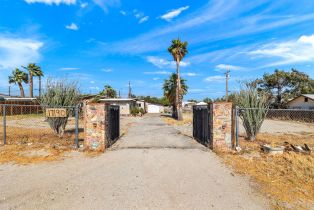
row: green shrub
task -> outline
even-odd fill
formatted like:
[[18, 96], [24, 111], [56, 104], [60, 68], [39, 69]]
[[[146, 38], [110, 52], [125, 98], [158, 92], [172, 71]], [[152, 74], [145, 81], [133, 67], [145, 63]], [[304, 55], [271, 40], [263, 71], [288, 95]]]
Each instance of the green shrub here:
[[143, 116], [145, 114], [145, 110], [142, 108], [140, 108], [139, 110], [139, 114], [140, 112]]
[[258, 92], [258, 91], [255, 87], [247, 86], [235, 95], [235, 101], [236, 105], [240, 108], [239, 116], [242, 120], [243, 126], [246, 132], [246, 136], [248, 140], [255, 140], [258, 133], [262, 125], [268, 111], [268, 109], [269, 105], [267, 95], [262, 92]]
[[140, 109], [137, 107], [133, 107], [132, 109], [131, 107], [130, 113], [132, 116], [136, 116], [140, 113]]

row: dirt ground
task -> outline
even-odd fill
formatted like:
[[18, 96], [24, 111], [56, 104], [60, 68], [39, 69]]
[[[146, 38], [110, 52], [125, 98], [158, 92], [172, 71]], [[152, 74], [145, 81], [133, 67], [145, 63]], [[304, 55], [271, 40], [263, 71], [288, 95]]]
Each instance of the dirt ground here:
[[[6, 163], [8, 162], [20, 164], [28, 164], [54, 161], [64, 159], [68, 157], [68, 153], [76, 150], [75, 145], [74, 122], [74, 118], [70, 118], [64, 135], [61, 139], [58, 136], [54, 135], [48, 124], [44, 118], [36, 116], [9, 116], [7, 122], [6, 137], [7, 143], [6, 147], [2, 146], [3, 140], [3, 128], [0, 124], [0, 163]], [[139, 118], [131, 117], [121, 117], [121, 135], [123, 135], [132, 124], [139, 120]], [[79, 143], [83, 149], [84, 132], [82, 119], [79, 124]]]
[[174, 128], [165, 124], [158, 116], [146, 116], [142, 118], [135, 118], [128, 122], [128, 131], [111, 149], [102, 154], [92, 158], [86, 156], [78, 152], [71, 152], [71, 158], [61, 161], [24, 166], [9, 164], [0, 164], [0, 209], [269, 209], [268, 201], [254, 190], [247, 178], [236, 175], [222, 163], [216, 155], [190, 138], [182, 135]]
[[[259, 190], [271, 200], [272, 206], [276, 209], [314, 209], [314, 156], [313, 151], [311, 155], [297, 153], [292, 151], [286, 151], [283, 155], [273, 156], [265, 154], [261, 150], [261, 145], [268, 144], [274, 146], [285, 146], [287, 141], [291, 144], [304, 146], [302, 145], [307, 144], [314, 151], [314, 125], [309, 123], [273, 120], [266, 119], [258, 136], [256, 141], [250, 142], [244, 139], [246, 133], [241, 125], [240, 130], [240, 144], [242, 151], [238, 153], [234, 152], [217, 153], [224, 161], [238, 173], [251, 177], [253, 181], [260, 186]], [[162, 118], [165, 122], [174, 127], [182, 133], [188, 136], [192, 136], [192, 115], [185, 115], [185, 121], [179, 122], [167, 117]]]

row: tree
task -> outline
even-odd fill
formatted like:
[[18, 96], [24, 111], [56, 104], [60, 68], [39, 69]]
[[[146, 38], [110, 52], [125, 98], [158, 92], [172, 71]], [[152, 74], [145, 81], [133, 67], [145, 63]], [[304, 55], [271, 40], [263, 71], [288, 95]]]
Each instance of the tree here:
[[[34, 63], [29, 63], [27, 67], [21, 66], [28, 71], [29, 75], [29, 95], [32, 99], [33, 95], [33, 79], [34, 75], [35, 77], [39, 77], [40, 83], [39, 81], [39, 85], [41, 85], [41, 78], [43, 75], [43, 73], [40, 66], [38, 66]], [[40, 93], [41, 91], [41, 87], [39, 87]]]
[[[177, 116], [176, 110], [177, 112], [176, 105], [176, 101], [177, 83], [177, 75], [174, 73], [173, 72], [170, 76], [170, 78], [165, 80], [164, 81], [163, 87], [164, 95], [169, 101], [172, 106], [173, 109], [172, 116], [175, 117]], [[188, 87], [185, 82], [187, 81], [183, 79], [180, 79], [180, 83], [181, 89], [180, 93], [183, 95], [184, 95], [187, 93]], [[180, 97], [182, 97], [181, 95]]]
[[313, 93], [314, 91], [314, 80], [313, 80], [305, 73], [299, 71], [295, 69], [292, 69], [290, 75], [290, 86], [291, 90], [289, 91], [290, 93], [290, 98], [294, 98], [302, 94], [304, 94]]
[[105, 84], [104, 89], [101, 93], [100, 91], [100, 95], [105, 96], [107, 98], [117, 98], [117, 94], [116, 90], [114, 90], [110, 85], [106, 85]]
[[13, 75], [9, 76], [9, 82], [10, 84], [15, 83], [13, 84], [18, 84], [20, 91], [20, 93], [21, 97], [25, 97], [25, 91], [24, 93], [23, 83], [28, 83], [28, 75], [24, 72], [17, 68], [12, 72], [12, 74]]
[[176, 113], [175, 118], [176, 116], [177, 120], [183, 120], [182, 113], [182, 97], [184, 94], [182, 93], [182, 89], [180, 79], [180, 63], [181, 61], [185, 56], [188, 52], [187, 47], [188, 43], [186, 42], [181, 42], [180, 38], [172, 40], [172, 45], [168, 48], [168, 52], [172, 55], [174, 60], [176, 63], [176, 73], [177, 77], [176, 86], [175, 101]]
[[[47, 79], [46, 87], [39, 101], [40, 101], [41, 106], [46, 107], [63, 107], [76, 106], [79, 102], [80, 94], [76, 82], [70, 82], [66, 80], [61, 80]], [[73, 112], [75, 110], [69, 110], [68, 108], [66, 117], [48, 117], [47, 120], [50, 126], [54, 133], [60, 137], [62, 137], [64, 133], [67, 124], [71, 111]]]
[[271, 74], [267, 73], [263, 75], [263, 79], [258, 79], [248, 84], [254, 87], [258, 87], [259, 91], [264, 91], [268, 93], [269, 99], [272, 103], [271, 106], [275, 108], [284, 108], [285, 103], [290, 99], [305, 93], [312, 93], [314, 90], [314, 83], [312, 79], [306, 74], [295, 69], [289, 71], [277, 70], [277, 69]]
[[203, 103], [204, 102], [208, 104], [212, 102], [212, 99], [208, 97], [207, 97], [203, 99]]

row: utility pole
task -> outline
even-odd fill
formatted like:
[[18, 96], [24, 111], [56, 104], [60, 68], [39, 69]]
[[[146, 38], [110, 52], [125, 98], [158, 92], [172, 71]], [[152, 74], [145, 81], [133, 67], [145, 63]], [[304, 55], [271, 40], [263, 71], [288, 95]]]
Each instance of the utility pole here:
[[226, 90], [225, 99], [227, 103], [228, 101], [228, 91], [229, 93], [228, 88], [228, 81], [230, 77], [230, 71], [227, 67], [227, 70], [225, 74], [226, 76]]
[[128, 98], [131, 98], [131, 85], [129, 80], [129, 87]]
[[11, 96], [11, 86], [9, 84], [8, 91], [8, 95]]
[[121, 98], [120, 88], [119, 91], [119, 98]]

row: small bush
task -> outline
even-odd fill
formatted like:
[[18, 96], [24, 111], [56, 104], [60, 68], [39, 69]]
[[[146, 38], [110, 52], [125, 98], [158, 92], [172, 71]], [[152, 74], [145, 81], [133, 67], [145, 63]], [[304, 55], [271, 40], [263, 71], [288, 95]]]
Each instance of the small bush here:
[[145, 110], [142, 108], [139, 109], [140, 114], [144, 115], [145, 114]]
[[130, 113], [132, 116], [136, 116], [140, 113], [140, 109], [137, 107], [133, 107], [132, 109], [131, 107]]

